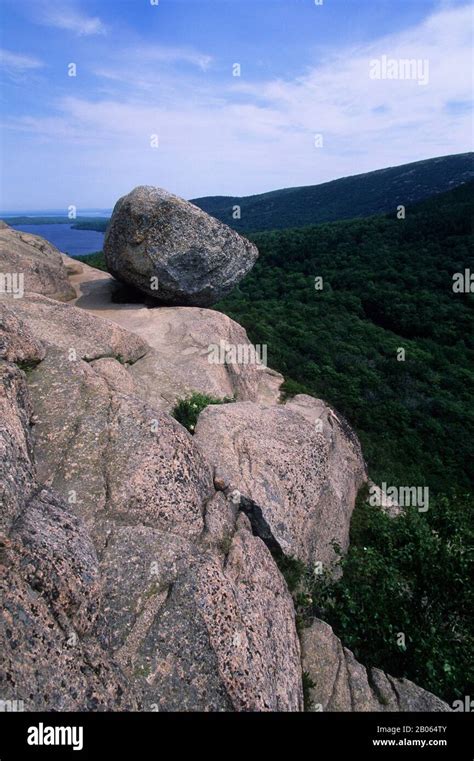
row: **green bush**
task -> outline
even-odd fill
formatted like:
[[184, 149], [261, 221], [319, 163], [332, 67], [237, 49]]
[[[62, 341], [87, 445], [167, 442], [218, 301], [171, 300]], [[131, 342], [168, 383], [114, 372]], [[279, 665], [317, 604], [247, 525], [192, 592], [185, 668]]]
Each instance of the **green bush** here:
[[313, 701], [311, 697], [311, 690], [316, 686], [314, 682], [311, 678], [308, 672], [304, 671], [303, 670], [302, 677], [303, 695], [304, 711], [310, 711], [313, 706]]
[[185, 427], [190, 433], [194, 433], [195, 426], [199, 415], [203, 409], [212, 404], [224, 404], [234, 402], [235, 398], [231, 397], [217, 398], [204, 394], [194, 392], [189, 397], [179, 400], [175, 406], [172, 412], [173, 417]]
[[301, 585], [305, 577], [307, 570], [305, 564], [297, 558], [293, 556], [289, 556], [279, 553], [273, 553], [273, 556], [276, 563], [286, 582], [289, 591], [293, 594], [296, 592]]
[[[337, 582], [332, 582], [329, 573], [313, 584], [313, 613], [331, 624], [345, 646], [351, 649], [364, 665], [380, 668], [394, 676], [406, 677], [449, 702], [474, 693], [472, 654], [474, 649], [472, 565], [473, 515], [472, 495], [453, 495], [438, 497], [427, 513], [420, 514], [415, 508], [409, 508], [397, 518], [390, 518], [378, 507], [370, 506], [361, 494], [357, 502], [351, 526], [351, 546], [346, 556], [337, 560], [344, 574]], [[397, 642], [398, 633], [405, 634], [405, 647]]]

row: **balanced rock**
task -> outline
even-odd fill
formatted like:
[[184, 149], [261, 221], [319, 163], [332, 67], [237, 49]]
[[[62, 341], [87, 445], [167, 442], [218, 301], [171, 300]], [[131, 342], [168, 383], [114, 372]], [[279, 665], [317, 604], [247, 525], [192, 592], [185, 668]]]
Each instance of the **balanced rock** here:
[[108, 269], [115, 278], [153, 297], [160, 303], [170, 305], [209, 306], [228, 294], [253, 266], [258, 256], [257, 248], [226, 225], [211, 217], [192, 204], [162, 189], [150, 186], [139, 186], [116, 203], [104, 243], [104, 252]]

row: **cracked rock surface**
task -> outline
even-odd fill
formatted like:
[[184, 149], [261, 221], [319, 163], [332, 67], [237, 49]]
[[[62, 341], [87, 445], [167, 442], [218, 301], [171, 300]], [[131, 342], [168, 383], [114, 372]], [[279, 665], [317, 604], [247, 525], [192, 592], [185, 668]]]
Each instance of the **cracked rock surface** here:
[[394, 678], [375, 668], [366, 668], [357, 661], [352, 652], [343, 646], [329, 625], [315, 618], [310, 627], [303, 630], [301, 639], [303, 668], [309, 676], [314, 686], [310, 690], [310, 697], [313, 711], [371, 711], [434, 712], [451, 710], [448, 705], [431, 693], [419, 687], [409, 680]]
[[295, 556], [309, 565], [321, 560], [328, 567], [334, 558], [333, 541], [347, 549], [350, 519], [358, 489], [365, 480], [365, 467], [356, 435], [322, 401], [301, 395], [285, 405], [268, 406], [249, 402], [210, 406], [199, 415], [195, 438], [214, 469], [215, 479], [229, 491], [237, 490], [254, 507], [248, 511], [256, 532], [285, 554]]

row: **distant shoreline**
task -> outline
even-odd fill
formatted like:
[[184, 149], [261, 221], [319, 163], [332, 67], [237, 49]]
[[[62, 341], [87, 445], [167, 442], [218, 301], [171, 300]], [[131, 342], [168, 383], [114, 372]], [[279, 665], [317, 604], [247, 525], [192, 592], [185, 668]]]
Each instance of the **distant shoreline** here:
[[87, 220], [81, 220], [82, 224], [67, 219], [60, 222], [53, 221], [47, 222], [33, 222], [31, 218], [25, 223], [14, 223], [13, 219], [3, 219], [15, 230], [41, 236], [61, 251], [73, 257], [93, 254], [102, 251], [106, 221], [103, 228], [93, 226], [93, 221]]
[[12, 227], [21, 226], [62, 225], [69, 225], [71, 229], [82, 230], [90, 230], [104, 233], [110, 217], [98, 216], [82, 216], [72, 220], [65, 216], [29, 216], [25, 215], [11, 216], [4, 215], [3, 218], [0, 214], [0, 218]]

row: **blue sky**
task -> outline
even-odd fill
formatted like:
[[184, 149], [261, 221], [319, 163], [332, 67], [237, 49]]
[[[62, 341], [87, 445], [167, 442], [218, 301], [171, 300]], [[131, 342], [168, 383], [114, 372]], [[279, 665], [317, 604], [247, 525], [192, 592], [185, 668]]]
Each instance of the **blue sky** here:
[[[158, 185], [187, 198], [218, 194], [243, 195], [296, 185], [314, 184], [339, 177], [434, 156], [472, 150], [471, 10], [464, 0], [324, 0], [321, 6], [313, 0], [158, 0], [22, 0], [0, 0], [2, 23], [0, 70], [2, 107], [0, 208], [13, 210], [79, 207], [111, 207], [118, 197], [140, 183]], [[369, 61], [383, 57], [429, 61], [429, 81], [369, 78]], [[76, 65], [76, 77], [67, 76], [70, 63]], [[232, 76], [238, 63], [241, 76]]]

